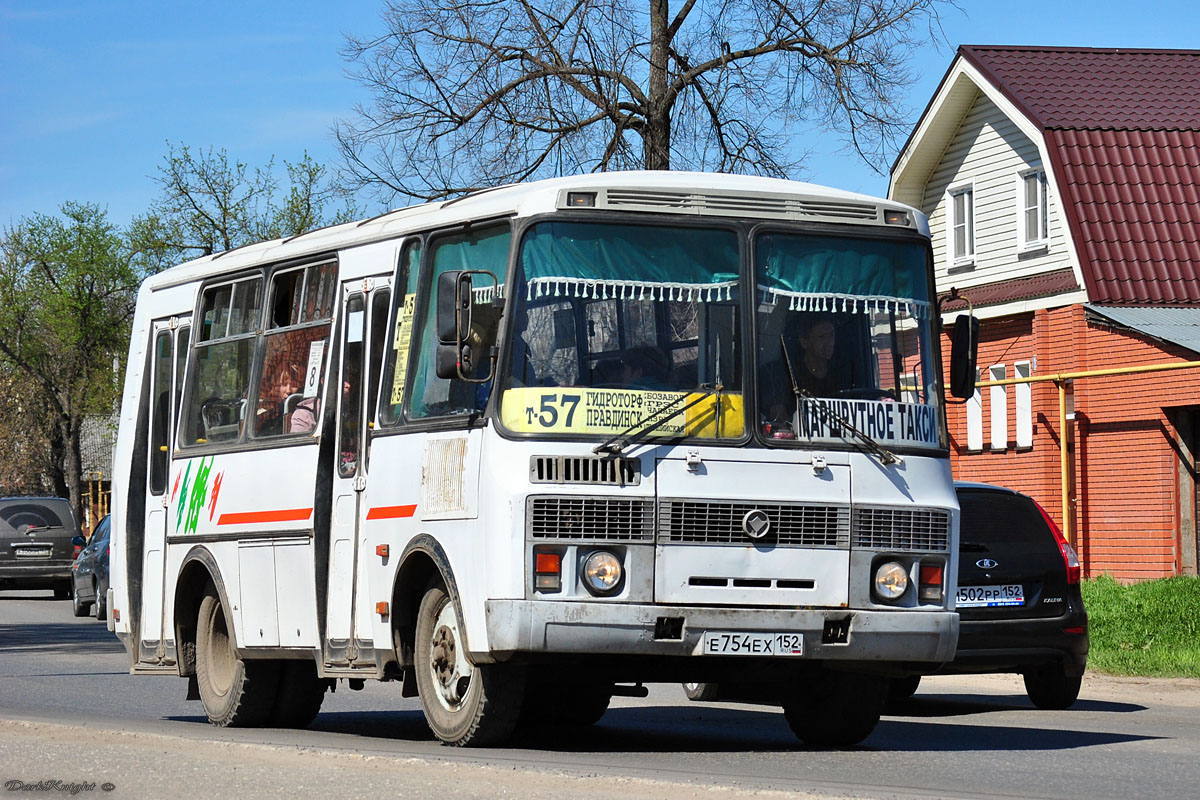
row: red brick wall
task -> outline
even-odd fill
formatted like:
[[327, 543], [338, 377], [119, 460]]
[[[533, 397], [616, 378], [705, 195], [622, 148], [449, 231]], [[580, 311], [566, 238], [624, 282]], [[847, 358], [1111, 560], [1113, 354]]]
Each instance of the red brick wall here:
[[[1127, 581], [1167, 576], [1179, 573], [1180, 501], [1192, 502], [1190, 488], [1182, 499], [1178, 482], [1177, 432], [1165, 408], [1200, 405], [1200, 370], [1189, 369], [1170, 372], [1090, 378], [1075, 381], [1075, 503], [1072, 538], [1088, 575], [1108, 573]], [[1008, 377], [1014, 377], [1013, 362], [1035, 359], [1033, 375], [1167, 363], [1197, 359], [1191, 352], [1129, 332], [1087, 322], [1081, 305], [982, 321], [978, 363], [984, 380], [989, 380], [988, 366], [1005, 363]], [[990, 450], [990, 391], [982, 388], [984, 451], [968, 454], [966, 413], [964, 405], [951, 405], [948, 412], [955, 478], [1000, 484], [1032, 495], [1061, 526], [1058, 391], [1052, 382], [1032, 384], [1033, 448], [1019, 451], [1015, 448], [1016, 423], [1014, 386], [1007, 387], [1009, 447], [996, 453]], [[943, 338], [943, 351], [949, 354], [949, 339]]]

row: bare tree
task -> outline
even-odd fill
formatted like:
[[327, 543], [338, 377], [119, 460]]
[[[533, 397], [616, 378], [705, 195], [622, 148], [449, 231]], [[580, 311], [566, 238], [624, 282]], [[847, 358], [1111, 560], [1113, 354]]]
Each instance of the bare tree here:
[[[333, 181], [328, 168], [314, 161], [306, 152], [298, 163], [283, 162], [289, 179], [282, 198], [274, 160], [255, 168], [230, 157], [224, 149], [192, 150], [189, 146], [169, 144], [156, 181], [162, 190], [147, 214], [134, 220], [130, 232], [131, 246], [146, 263], [145, 271], [152, 272], [189, 258], [216, 253], [251, 243], [298, 234], [326, 225], [355, 219], [360, 214], [349, 195]], [[331, 213], [329, 205], [340, 202], [342, 207]]]
[[373, 92], [373, 105], [358, 108], [356, 120], [340, 124], [336, 132], [351, 180], [386, 197], [438, 199], [493, 185], [551, 175], [614, 169], [694, 169], [785, 176], [799, 167], [791, 136], [803, 124], [834, 131], [875, 169], [908, 127], [898, 94], [912, 79], [905, 60], [922, 42], [938, 38], [939, 10], [955, 0], [686, 0], [672, 5], [661, 0], [387, 0], [383, 16], [388, 31], [375, 39], [350, 39], [346, 51], [358, 79]]

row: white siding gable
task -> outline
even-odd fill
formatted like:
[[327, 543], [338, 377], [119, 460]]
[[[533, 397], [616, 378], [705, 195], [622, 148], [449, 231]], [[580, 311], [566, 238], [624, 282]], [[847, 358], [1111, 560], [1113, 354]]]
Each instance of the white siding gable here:
[[[984, 94], [978, 93], [926, 184], [921, 209], [928, 214], [933, 243], [936, 280], [940, 291], [953, 286], [963, 288], [1030, 276], [1071, 266], [1062, 214], [1054, 182], [1049, 185], [1049, 235], [1047, 247], [1031, 250], [1024, 248], [1021, 236], [1020, 178], [1023, 172], [1043, 166], [1037, 145]], [[974, 191], [974, 264], [955, 268], [950, 260], [946, 235], [948, 188], [972, 183]]]

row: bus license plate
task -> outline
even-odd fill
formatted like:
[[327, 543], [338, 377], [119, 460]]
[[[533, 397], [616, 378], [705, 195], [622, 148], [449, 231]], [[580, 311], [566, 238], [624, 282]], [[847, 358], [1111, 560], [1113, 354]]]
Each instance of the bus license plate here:
[[1022, 585], [993, 585], [991, 586], [961, 586], [957, 589], [956, 600], [957, 607], [980, 607], [1015, 606], [1023, 605], [1024, 601]]
[[707, 631], [703, 635], [702, 655], [786, 656], [803, 656], [803, 634], [784, 632], [762, 633], [720, 632]]

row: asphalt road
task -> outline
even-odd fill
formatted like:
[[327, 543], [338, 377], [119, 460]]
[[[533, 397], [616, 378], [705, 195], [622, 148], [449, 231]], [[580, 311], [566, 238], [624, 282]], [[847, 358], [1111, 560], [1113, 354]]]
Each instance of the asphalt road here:
[[732, 704], [689, 703], [677, 685], [652, 686], [648, 699], [619, 699], [595, 728], [525, 737], [506, 749], [464, 751], [438, 745], [424, 725], [417, 701], [401, 699], [398, 684], [371, 684], [355, 693], [341, 683], [309, 730], [222, 730], [207, 725], [199, 703], [185, 701], [186, 683], [179, 678], [130, 676], [125, 650], [100, 622], [72, 618], [69, 602], [51, 600], [49, 592], [0, 592], [0, 794], [41, 794], [40, 790], [124, 797], [157, 797], [186, 791], [188, 797], [363, 796], [463, 798], [515, 796], [530, 800], [573, 796], [674, 798], [809, 795], [828, 797], [1118, 798], [1195, 798], [1200, 792], [1200, 681], [1117, 679], [1088, 675], [1079, 703], [1066, 712], [1034, 710], [1016, 676], [927, 678], [914, 699], [893, 705], [864, 745], [840, 752], [809, 749], [795, 739], [778, 709]]

